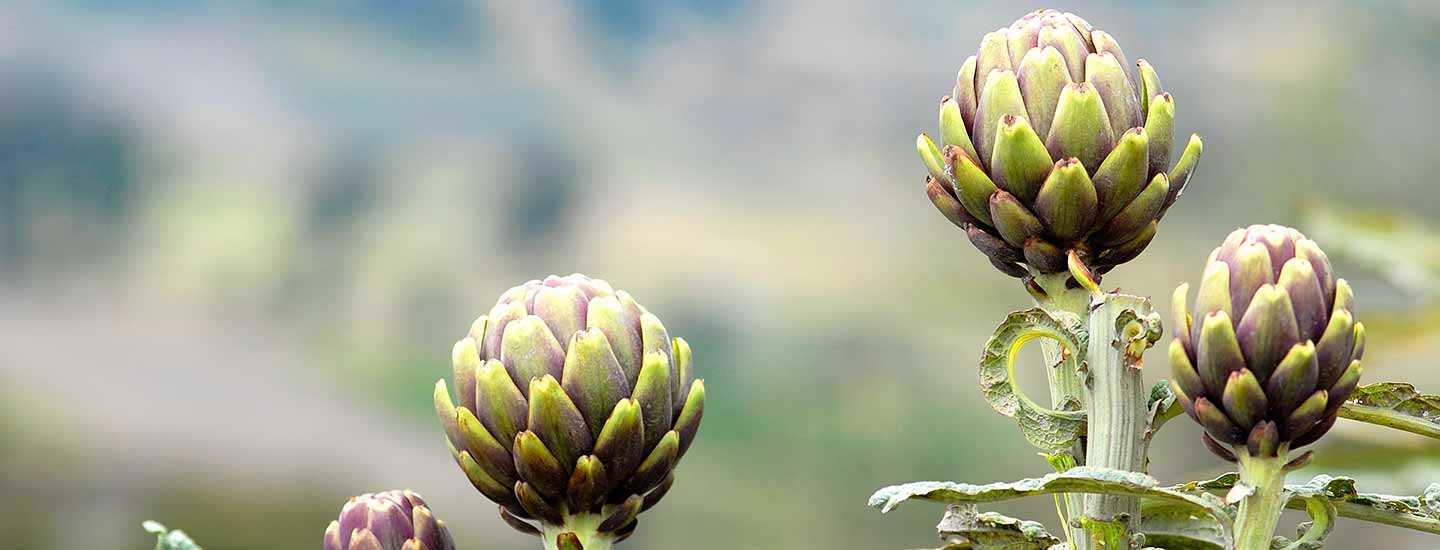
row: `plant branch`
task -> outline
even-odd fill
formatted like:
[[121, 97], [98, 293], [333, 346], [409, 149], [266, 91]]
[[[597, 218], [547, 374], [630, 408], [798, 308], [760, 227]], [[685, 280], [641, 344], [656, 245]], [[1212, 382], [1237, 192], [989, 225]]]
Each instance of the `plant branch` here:
[[[1391, 512], [1371, 506], [1354, 502], [1332, 501], [1338, 516], [1353, 519], [1404, 528], [1440, 535], [1440, 520], [1402, 512]], [[1286, 507], [1291, 509], [1302, 510], [1306, 508], [1304, 499], [1296, 498], [1287, 502]]]
[[1343, 418], [1391, 428], [1435, 439], [1440, 439], [1440, 425], [1423, 419], [1394, 410], [1351, 402], [1347, 402], [1340, 407], [1338, 415]]
[[[1041, 343], [1052, 407], [1058, 409], [1083, 408], [1084, 390], [1079, 373], [1074, 369], [1065, 368], [1066, 363], [1065, 350], [1057, 341], [1046, 341]], [[1083, 321], [1087, 319], [1090, 292], [1084, 289], [1067, 289], [1068, 272], [1050, 275], [1042, 275], [1034, 281], [1043, 294], [1032, 293], [1037, 305], [1054, 315], [1063, 313], [1074, 315]], [[1072, 518], [1079, 518], [1083, 512], [1083, 499], [1064, 495], [1065, 512], [1062, 516], [1062, 521]], [[1068, 452], [1076, 463], [1083, 463], [1086, 453], [1084, 439], [1077, 439]], [[1086, 533], [1082, 528], [1066, 525], [1067, 539], [1073, 548], [1076, 540], [1086, 540]]]
[[[1053, 315], [1068, 314], [1076, 316], [1083, 322], [1089, 317], [1090, 294], [1086, 289], [1068, 289], [1066, 283], [1070, 276], [1065, 273], [1038, 276], [1034, 281], [1042, 292], [1031, 294], [1037, 305]], [[1083, 405], [1083, 386], [1079, 373], [1072, 369], [1062, 368], [1065, 358], [1063, 348], [1054, 342], [1044, 342], [1042, 347], [1047, 367], [1046, 371], [1050, 389], [1052, 408], [1061, 409]], [[1075, 454], [1077, 459], [1083, 458], [1084, 451]]]

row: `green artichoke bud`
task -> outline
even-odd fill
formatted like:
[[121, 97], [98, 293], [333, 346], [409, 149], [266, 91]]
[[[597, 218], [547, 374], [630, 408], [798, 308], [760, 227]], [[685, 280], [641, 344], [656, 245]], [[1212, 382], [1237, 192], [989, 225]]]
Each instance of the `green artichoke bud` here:
[[637, 514], [658, 502], [673, 482], [673, 469], [693, 441], [703, 413], [704, 383], [695, 377], [690, 347], [682, 338], [672, 338], [659, 320], [624, 291], [615, 291], [607, 282], [577, 274], [531, 281], [506, 291], [487, 315], [480, 317], [453, 349], [455, 400], [442, 379], [436, 384], [435, 404], [454, 458], [476, 488], [500, 507], [501, 518], [519, 531], [542, 536], [548, 548], [574, 543], [591, 550], [604, 548], [634, 532]]
[[342, 508], [339, 519], [331, 522], [324, 533], [324, 550], [455, 550], [455, 545], [444, 523], [433, 516], [425, 502], [419, 495], [408, 490], [394, 490], [352, 497]]
[[1174, 390], [1188, 414], [1203, 426], [1206, 446], [1231, 462], [1239, 450], [1250, 456], [1275, 457], [1318, 440], [1334, 423], [1338, 410], [1359, 383], [1365, 329], [1354, 317], [1353, 293], [1347, 281], [1336, 278], [1326, 254], [1297, 230], [1277, 225], [1256, 225], [1233, 231], [1209, 257], [1192, 311], [1186, 308], [1189, 286], [1183, 283], [1176, 289], [1172, 302], [1174, 339], [1169, 350]]
[[916, 143], [928, 171], [926, 191], [940, 212], [961, 228], [998, 269], [1015, 277], [1066, 272], [1069, 251], [1098, 275], [1138, 256], [1155, 235], [1158, 221], [1187, 185], [1202, 151], [1200, 138], [1193, 135], [1178, 161], [1171, 167], [1174, 99], [1162, 90], [1153, 68], [1143, 59], [1138, 62], [1138, 75], [1126, 70], [1127, 61], [1115, 39], [1073, 14], [1041, 9], [985, 36], [977, 53], [964, 61], [952, 94], [941, 99], [939, 144], [923, 133]]

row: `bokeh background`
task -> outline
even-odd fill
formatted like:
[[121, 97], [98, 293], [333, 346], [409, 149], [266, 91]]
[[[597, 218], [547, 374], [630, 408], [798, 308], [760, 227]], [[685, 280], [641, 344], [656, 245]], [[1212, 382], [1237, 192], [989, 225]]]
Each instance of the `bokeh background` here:
[[[693, 344], [711, 396], [702, 432], [665, 504], [646, 514], [630, 548], [899, 548], [932, 545], [940, 506], [916, 503], [884, 516], [864, 505], [873, 488], [911, 479], [1001, 480], [1048, 471], [1008, 421], [988, 411], [975, 386], [979, 347], [1006, 312], [1030, 305], [1018, 283], [998, 273], [927, 203], [912, 138], [936, 125], [936, 102], [982, 34], [1040, 6], [1004, 2], [809, 0], [322, 0], [243, 2], [164, 0], [32, 0], [0, 4], [0, 538], [7, 549], [150, 548], [139, 522], [152, 518], [186, 530], [208, 549], [317, 549], [325, 526], [350, 494], [409, 486], [427, 497], [466, 549], [531, 549], [536, 543], [506, 528], [448, 458], [430, 403], [432, 383], [449, 372], [450, 345], [508, 286], [550, 273], [586, 272], [626, 288]], [[1440, 4], [1426, 1], [1056, 3], [1117, 36], [1131, 58], [1149, 58], [1178, 102], [1177, 130], [1205, 136], [1202, 168], [1144, 256], [1109, 275], [1104, 284], [1165, 299], [1179, 281], [1197, 281], [1203, 256], [1235, 226], [1257, 222], [1294, 223], [1320, 240], [1355, 286], [1370, 334], [1367, 379], [1407, 379], [1440, 392], [1437, 216], [1440, 124]], [[1320, 446], [1316, 467], [1353, 473], [1365, 490], [1413, 494], [1440, 477], [1440, 444], [1343, 423]], [[1216, 475], [1226, 466], [1203, 451], [1191, 423], [1176, 420], [1156, 440], [1152, 473], [1166, 482]], [[1435, 549], [1438, 539], [1341, 520], [1334, 548]], [[994, 507], [1056, 526], [1051, 501], [1042, 498]], [[1163, 348], [1152, 351], [1146, 377], [1165, 376]], [[1044, 393], [1037, 369], [1028, 386]]]

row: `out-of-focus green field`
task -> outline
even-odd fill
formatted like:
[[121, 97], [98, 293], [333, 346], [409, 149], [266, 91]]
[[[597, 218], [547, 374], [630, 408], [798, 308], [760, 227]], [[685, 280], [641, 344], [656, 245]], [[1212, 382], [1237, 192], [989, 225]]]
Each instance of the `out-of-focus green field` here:
[[[982, 344], [1007, 311], [1030, 305], [1018, 283], [996, 272], [926, 201], [912, 139], [935, 125], [936, 103], [982, 35], [1036, 7], [1003, 2], [711, 1], [696, 0], [243, 2], [24, 0], [0, 4], [0, 519], [0, 547], [35, 549], [147, 548], [144, 518], [186, 530], [208, 549], [317, 548], [324, 528], [350, 494], [408, 486], [427, 497], [465, 549], [533, 548], [536, 543], [507, 529], [449, 459], [429, 402], [434, 381], [449, 374], [450, 346], [506, 287], [551, 273], [587, 272], [627, 289], [693, 345], [709, 398], [703, 428], [664, 504], [645, 514], [629, 548], [905, 548], [932, 544], [940, 507], [915, 503], [883, 517], [864, 503], [875, 487], [917, 479], [988, 481], [1042, 475], [1049, 467], [978, 397], [975, 362]], [[1148, 58], [1177, 102], [1177, 130], [1205, 136], [1202, 166], [1144, 256], [1108, 275], [1103, 285], [1154, 296], [1163, 311], [1176, 283], [1197, 280], [1204, 255], [1235, 226], [1261, 222], [1293, 223], [1320, 240], [1355, 287], [1368, 333], [1367, 380], [1405, 379], [1440, 393], [1440, 304], [1436, 248], [1393, 237], [1387, 219], [1405, 216], [1405, 236], [1440, 232], [1435, 89], [1440, 88], [1440, 6], [1420, 1], [1222, 3], [1061, 2], [1118, 38], [1131, 59]], [[1355, 474], [1364, 490], [1412, 494], [1440, 477], [1440, 443], [1340, 424], [1301, 479], [1325, 468]], [[1152, 473], [1168, 482], [1214, 475], [1226, 466], [1200, 449], [1198, 428], [1177, 420], [1156, 439]], [[1435, 539], [1342, 521], [1333, 548], [1435, 549]], [[1051, 501], [1039, 499], [995, 507], [1056, 526]], [[1167, 374], [1163, 349], [1148, 356], [1148, 379]], [[1379, 232], [1362, 240], [1347, 219]], [[1025, 381], [1043, 394], [1038, 370]]]

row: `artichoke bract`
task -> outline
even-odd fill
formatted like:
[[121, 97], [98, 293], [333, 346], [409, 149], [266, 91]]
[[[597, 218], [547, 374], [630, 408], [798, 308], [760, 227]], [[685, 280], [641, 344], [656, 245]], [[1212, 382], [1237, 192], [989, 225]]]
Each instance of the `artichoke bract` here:
[[695, 378], [690, 347], [683, 339], [671, 337], [662, 323], [624, 291], [615, 291], [607, 282], [576, 274], [530, 281], [505, 292], [491, 311], [478, 319], [453, 349], [455, 400], [441, 379], [433, 397], [453, 455], [475, 488], [498, 505], [501, 517], [516, 530], [541, 536], [547, 548], [603, 549], [633, 533], [637, 515], [657, 503], [672, 485], [674, 468], [694, 440], [703, 412], [704, 382]]
[[1233, 231], [1209, 257], [1192, 310], [1186, 307], [1189, 284], [1178, 286], [1172, 300], [1174, 337], [1168, 353], [1173, 373], [1172, 388], [1188, 414], [1205, 428], [1204, 444], [1223, 458], [1235, 462], [1237, 452], [1253, 457], [1283, 457], [1286, 451], [1313, 443], [1331, 428], [1342, 405], [1358, 384], [1365, 345], [1365, 327], [1354, 318], [1354, 295], [1348, 282], [1336, 277], [1325, 253], [1297, 230], [1277, 225], [1257, 225]]
[[1016, 277], [1065, 272], [1070, 251], [1099, 275], [1137, 256], [1154, 237], [1159, 220], [1188, 183], [1203, 149], [1199, 137], [1193, 135], [1177, 162], [1170, 167], [1175, 106], [1172, 96], [1162, 90], [1154, 69], [1143, 59], [1138, 61], [1138, 77], [1128, 72], [1126, 59], [1115, 39], [1074, 14], [1041, 9], [983, 37], [978, 52], [962, 64], [953, 93], [940, 100], [940, 143], [921, 133], [916, 146], [930, 173], [926, 180], [927, 195], [946, 217], [965, 231], [974, 245], [1001, 271]]
[[366, 494], [351, 498], [342, 508], [339, 518], [328, 525], [324, 537], [324, 550], [455, 550], [455, 545], [444, 523], [434, 516], [423, 499], [417, 494], [408, 490], [393, 490], [380, 493]]

